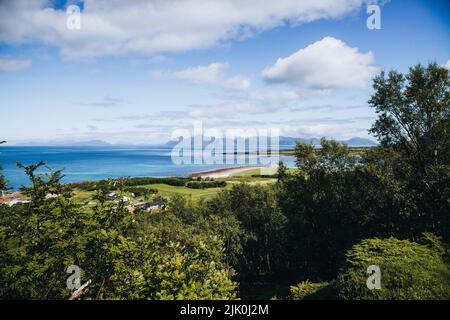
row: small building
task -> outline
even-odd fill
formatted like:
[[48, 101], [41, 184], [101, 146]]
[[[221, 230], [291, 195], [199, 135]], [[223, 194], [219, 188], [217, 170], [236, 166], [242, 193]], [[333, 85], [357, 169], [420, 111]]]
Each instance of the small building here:
[[11, 207], [17, 204], [23, 204], [30, 203], [30, 201], [26, 200], [15, 199], [10, 201], [9, 200], [8, 205]]
[[166, 204], [165, 202], [161, 200], [158, 200], [151, 203], [147, 203], [143, 206], [145, 210], [149, 212], [154, 210], [156, 209], [160, 209], [164, 210], [166, 208]]
[[116, 192], [110, 192], [108, 195], [108, 196], [110, 199], [114, 199], [118, 197], [117, 196]]

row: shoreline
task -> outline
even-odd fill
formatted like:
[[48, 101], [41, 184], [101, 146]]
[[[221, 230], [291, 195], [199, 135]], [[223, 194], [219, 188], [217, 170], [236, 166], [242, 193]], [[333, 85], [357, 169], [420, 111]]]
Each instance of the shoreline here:
[[[260, 169], [265, 168], [262, 166], [240, 166], [242, 167], [222, 168], [206, 171], [201, 171], [182, 176], [170, 176], [176, 178], [196, 178], [200, 177], [203, 178], [225, 178], [230, 177], [234, 174], [239, 173], [250, 170], [256, 169]], [[0, 195], [0, 203], [7, 203], [12, 200], [19, 199], [23, 196], [22, 192], [18, 190], [10, 190], [12, 191], [7, 191]], [[98, 180], [79, 180], [81, 181], [67, 182], [63, 184], [75, 184], [81, 182], [85, 182], [96, 181]], [[166, 178], [164, 177], [151, 177], [154, 178]], [[101, 179], [97, 181], [104, 180]]]
[[234, 174], [249, 170], [256, 169], [260, 169], [263, 167], [253, 166], [241, 166], [243, 167], [228, 168], [224, 168], [207, 171], [194, 173], [188, 176], [188, 177], [193, 178], [201, 177], [202, 178], [224, 178], [229, 177]]

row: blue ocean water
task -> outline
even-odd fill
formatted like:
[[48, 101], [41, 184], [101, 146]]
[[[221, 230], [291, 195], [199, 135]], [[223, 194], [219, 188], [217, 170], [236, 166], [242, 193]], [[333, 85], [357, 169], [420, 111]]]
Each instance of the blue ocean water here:
[[[87, 180], [99, 180], [108, 178], [149, 176], [154, 177], [187, 176], [193, 173], [225, 168], [243, 166], [238, 164], [216, 165], [198, 165], [190, 164], [176, 165], [171, 160], [171, 147], [125, 147], [121, 146], [93, 147], [65, 147], [23, 146], [1, 146], [0, 151], [0, 164], [3, 168], [3, 173], [10, 185], [15, 190], [24, 185], [28, 185], [29, 181], [22, 169], [17, 167], [17, 161], [26, 165], [35, 164], [41, 161], [45, 161], [47, 165], [56, 170], [65, 168], [63, 182], [71, 182]], [[279, 158], [289, 166], [293, 166], [295, 160], [287, 155]], [[41, 173], [46, 171], [41, 169]]]

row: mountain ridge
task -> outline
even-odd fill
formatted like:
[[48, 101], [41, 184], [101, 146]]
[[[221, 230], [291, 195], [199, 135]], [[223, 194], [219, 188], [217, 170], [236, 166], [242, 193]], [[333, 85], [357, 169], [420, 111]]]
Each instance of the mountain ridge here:
[[[26, 141], [15, 143], [14, 146], [44, 146], [67, 147], [93, 147], [136, 146], [138, 146], [133, 144], [114, 144], [103, 141], [104, 140], [94, 139], [96, 140], [76, 141], [69, 140], [67, 141], [54, 141], [50, 140], [32, 141]], [[281, 149], [295, 147], [295, 142], [309, 143], [315, 146], [320, 146], [320, 138], [315, 137], [309, 138], [292, 137], [284, 136], [279, 136], [279, 145]], [[367, 138], [353, 137], [346, 140], [336, 140], [351, 147], [373, 147], [379, 145], [374, 141]], [[171, 147], [179, 143], [177, 141], [172, 140], [165, 143], [159, 144], [139, 144], [139, 146], [166, 147]]]

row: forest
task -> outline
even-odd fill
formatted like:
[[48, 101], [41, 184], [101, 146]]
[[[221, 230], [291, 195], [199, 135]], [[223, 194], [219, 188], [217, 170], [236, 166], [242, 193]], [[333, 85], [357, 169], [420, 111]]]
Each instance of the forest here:
[[[192, 201], [182, 196], [170, 197], [165, 210], [130, 212], [123, 201], [112, 201], [106, 193], [112, 189], [119, 195], [139, 183], [120, 179], [112, 181], [111, 186], [95, 189], [94, 206], [88, 208], [73, 199], [73, 184], [62, 184], [63, 170], [39, 174], [46, 167], [44, 162], [26, 166], [18, 163], [30, 179], [30, 186], [24, 190], [31, 202], [10, 206], [0, 203], [0, 299], [69, 299], [74, 291], [67, 288], [67, 268], [72, 265], [80, 266], [80, 285], [87, 284], [75, 299], [293, 299], [297, 300], [412, 299], [450, 299], [450, 77], [447, 69], [432, 63], [426, 66], [416, 64], [405, 75], [396, 71], [382, 72], [373, 79], [373, 94], [368, 102], [378, 116], [369, 131], [378, 141], [378, 146], [355, 154], [347, 145], [331, 140], [322, 139], [320, 148], [300, 143], [295, 147], [296, 167], [293, 171], [280, 163], [274, 184], [262, 185], [239, 183], [209, 198]], [[367, 286], [368, 266], [378, 266], [381, 273], [381, 288], [371, 289]], [[8, 184], [0, 172], [0, 189], [7, 192]], [[199, 182], [191, 182], [191, 188], [209, 188]], [[186, 180], [167, 179], [175, 184]]]

